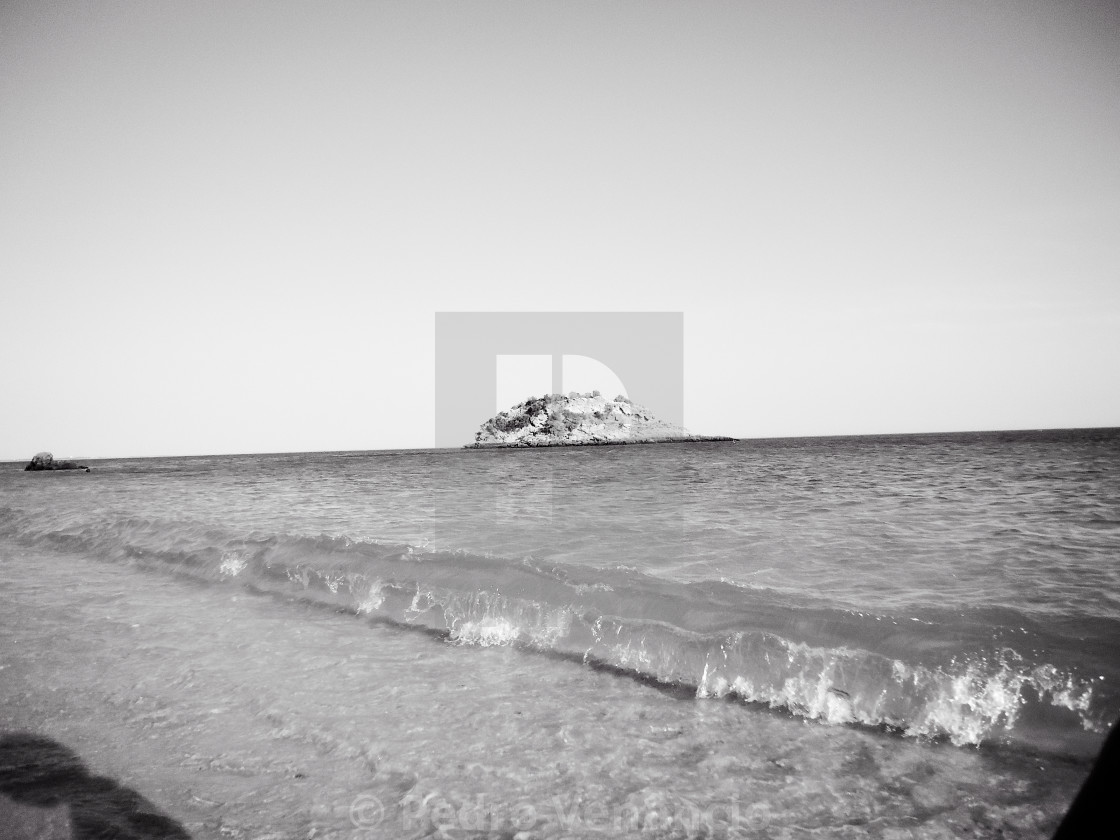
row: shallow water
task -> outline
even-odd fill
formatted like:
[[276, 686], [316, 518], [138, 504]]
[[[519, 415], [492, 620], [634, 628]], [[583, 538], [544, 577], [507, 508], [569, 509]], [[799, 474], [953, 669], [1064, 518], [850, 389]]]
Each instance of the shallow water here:
[[531, 451], [354, 453], [93, 462], [91, 474], [0, 472], [0, 562], [6, 584], [0, 659], [0, 728], [53, 736], [203, 837], [422, 836], [701, 836], [1048, 837], [1076, 790], [1108, 725], [1120, 714], [1120, 434], [1107, 431], [845, 439]]
[[4, 562], [24, 572], [0, 621], [5, 640], [0, 686], [3, 729], [40, 731], [70, 746], [98, 771], [140, 791], [197, 837], [424, 836], [439, 828], [508, 837], [524, 829], [536, 836], [808, 836], [947, 837], [966, 830], [982, 836], [1047, 837], [1087, 771], [1083, 763], [996, 750], [960, 749], [862, 729], [822, 724], [733, 702], [696, 700], [624, 675], [507, 646], [465, 646], [346, 613], [267, 595], [223, 590], [127, 566], [101, 565], [71, 555], [21, 549]]

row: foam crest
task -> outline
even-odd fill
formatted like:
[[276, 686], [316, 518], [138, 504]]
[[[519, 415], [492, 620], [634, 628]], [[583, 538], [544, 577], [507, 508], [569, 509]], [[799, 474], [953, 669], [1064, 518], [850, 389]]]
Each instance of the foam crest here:
[[386, 585], [382, 580], [378, 579], [371, 584], [366, 595], [358, 601], [357, 610], [358, 614], [369, 614], [378, 610], [385, 601], [386, 596], [385, 591]]
[[[1082, 728], [1101, 732], [1104, 728], [1089, 716], [1094, 686], [1050, 665], [1030, 667], [1019, 654], [1009, 649], [964, 664], [954, 661], [944, 668], [912, 665], [862, 650], [817, 648], [772, 637], [753, 640], [738, 636], [710, 656], [701, 673], [697, 692], [700, 697], [720, 697], [733, 694], [745, 700], [789, 710], [809, 718], [832, 723], [856, 723], [888, 727], [912, 736], [945, 737], [956, 745], [975, 744], [1012, 732], [1025, 706], [1031, 703], [1074, 711]], [[773, 655], [780, 649], [785, 656]]]
[[223, 577], [235, 577], [243, 571], [244, 571], [248, 564], [245, 554], [239, 551], [227, 551], [222, 553], [219, 570]]
[[452, 638], [459, 642], [487, 647], [493, 645], [502, 645], [514, 643], [518, 640], [521, 634], [520, 629], [510, 621], [506, 619], [490, 617], [474, 621], [470, 620], [459, 622], [452, 632]]
[[559, 648], [563, 639], [568, 636], [572, 619], [570, 610], [507, 597], [496, 593], [484, 591], [462, 594], [444, 590], [419, 593], [413, 604], [413, 612], [429, 612], [436, 606], [442, 614], [450, 637], [459, 642], [486, 645], [522, 643], [542, 650], [553, 650]]

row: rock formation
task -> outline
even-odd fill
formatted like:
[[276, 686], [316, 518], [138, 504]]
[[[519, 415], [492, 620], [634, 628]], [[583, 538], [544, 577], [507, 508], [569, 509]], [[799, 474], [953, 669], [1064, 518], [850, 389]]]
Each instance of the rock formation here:
[[89, 467], [77, 463], [73, 461], [55, 461], [51, 452], [40, 452], [33, 456], [30, 462], [23, 470], [28, 471], [73, 470], [83, 470], [88, 473], [90, 471]]
[[656, 418], [646, 409], [623, 396], [607, 400], [596, 391], [585, 395], [573, 392], [566, 396], [558, 394], [535, 397], [500, 413], [483, 424], [469, 448], [522, 447], [728, 440], [733, 438], [694, 435], [683, 428]]

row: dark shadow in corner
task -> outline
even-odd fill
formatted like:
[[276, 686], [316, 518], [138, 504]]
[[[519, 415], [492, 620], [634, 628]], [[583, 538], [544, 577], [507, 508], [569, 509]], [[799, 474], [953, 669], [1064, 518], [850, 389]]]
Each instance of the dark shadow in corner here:
[[[1075, 840], [1079, 838], [1103, 836], [1102, 831], [1115, 831], [1115, 814], [1117, 794], [1120, 789], [1120, 719], [1113, 726], [1089, 775], [1051, 840]], [[1113, 829], [1103, 828], [1111, 824]]]
[[155, 806], [138, 793], [109, 778], [91, 775], [77, 754], [65, 746], [46, 737], [29, 733], [0, 734], [0, 792], [19, 805], [46, 808], [68, 805], [73, 838], [110, 838], [121, 840], [190, 840], [190, 835], [182, 825], [159, 812]]

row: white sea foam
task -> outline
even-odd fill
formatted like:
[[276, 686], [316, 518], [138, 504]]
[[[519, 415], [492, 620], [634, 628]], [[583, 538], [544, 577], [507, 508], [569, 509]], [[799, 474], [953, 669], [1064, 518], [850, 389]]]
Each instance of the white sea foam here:
[[385, 593], [384, 595], [385, 583], [379, 579], [372, 583], [367, 594], [359, 602], [356, 609], [359, 614], [369, 614], [379, 609], [385, 601]]
[[457, 624], [452, 633], [452, 638], [459, 642], [487, 647], [494, 645], [502, 645], [514, 643], [518, 640], [521, 634], [519, 628], [512, 622], [507, 619], [495, 617], [488, 617], [477, 620], [465, 621]]
[[223, 577], [235, 577], [247, 567], [247, 559], [244, 552], [236, 551], [225, 551], [222, 555], [220, 565], [220, 572]]
[[731, 646], [725, 646], [705, 661], [697, 691], [698, 697], [721, 697], [729, 694], [830, 723], [860, 723], [893, 726], [912, 736], [947, 737], [956, 745], [978, 744], [1014, 726], [1026, 702], [1027, 689], [1038, 695], [1041, 702], [1080, 713], [1081, 725], [1089, 730], [1098, 728], [1085, 713], [1090, 707], [1093, 687], [1050, 665], [1029, 668], [1015, 651], [1005, 650], [994, 658], [940, 668], [913, 666], [863, 651], [842, 648], [826, 649], [769, 637], [768, 641], [786, 654], [780, 658], [769, 653], [760, 660], [741, 655], [746, 641], [742, 636]]

